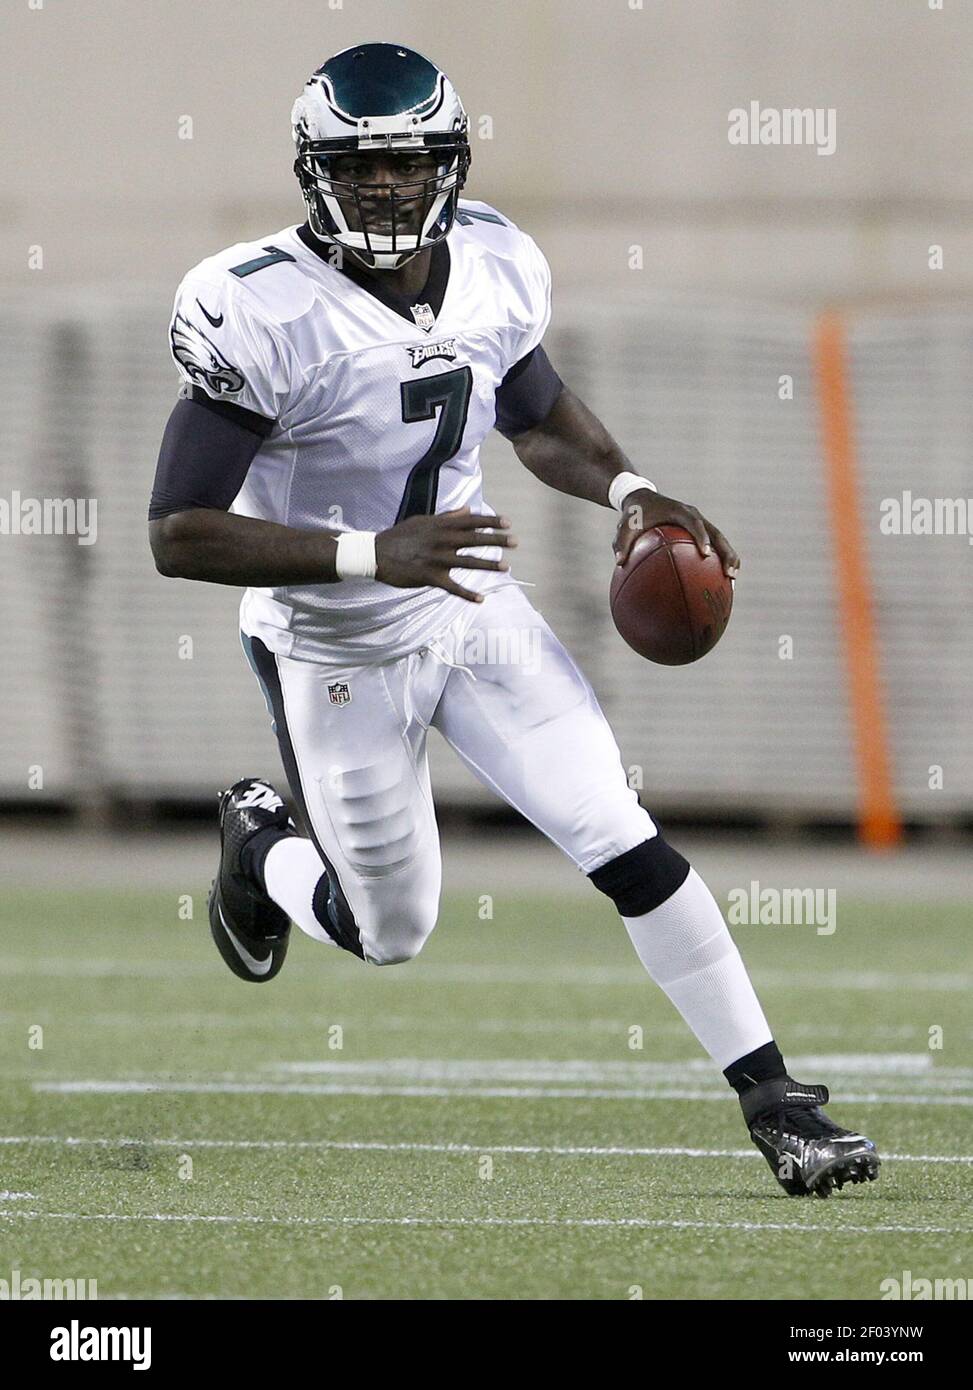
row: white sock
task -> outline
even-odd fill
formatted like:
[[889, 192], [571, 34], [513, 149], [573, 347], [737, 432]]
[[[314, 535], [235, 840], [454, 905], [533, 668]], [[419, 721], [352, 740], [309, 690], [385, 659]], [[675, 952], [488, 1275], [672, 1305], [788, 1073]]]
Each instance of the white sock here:
[[686, 880], [676, 892], [660, 906], [638, 917], [622, 917], [640, 959], [653, 981], [661, 987], [721, 1071], [773, 1038], [743, 963], [716, 902], [705, 883], [692, 868]]
[[314, 914], [313, 901], [315, 889], [325, 869], [313, 842], [308, 838], [285, 836], [272, 845], [264, 860], [263, 877], [267, 893], [298, 927], [317, 942], [336, 945]]

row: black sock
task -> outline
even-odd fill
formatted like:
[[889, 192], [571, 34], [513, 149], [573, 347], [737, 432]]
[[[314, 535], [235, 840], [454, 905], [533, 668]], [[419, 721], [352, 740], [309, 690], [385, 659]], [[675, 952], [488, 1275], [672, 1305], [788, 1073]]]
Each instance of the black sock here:
[[285, 830], [278, 826], [269, 826], [253, 834], [240, 850], [240, 864], [245, 877], [266, 893], [263, 871], [264, 862], [271, 847], [281, 839], [293, 834], [293, 830]]
[[729, 1083], [740, 1096], [754, 1086], [765, 1081], [775, 1079], [786, 1075], [786, 1067], [781, 1053], [775, 1041], [771, 1041], [731, 1064], [723, 1073]]

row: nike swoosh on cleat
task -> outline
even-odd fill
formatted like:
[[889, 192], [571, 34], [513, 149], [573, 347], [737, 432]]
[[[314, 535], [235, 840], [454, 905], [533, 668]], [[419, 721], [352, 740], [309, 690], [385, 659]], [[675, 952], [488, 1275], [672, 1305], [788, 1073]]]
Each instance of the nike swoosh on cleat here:
[[222, 326], [224, 321], [224, 316], [222, 312], [218, 318], [211, 315], [205, 308], [197, 298], [197, 303], [208, 321], [214, 328], [218, 328]]
[[241, 960], [251, 972], [257, 975], [266, 975], [273, 965], [273, 952], [264, 960], [256, 959], [236, 937], [227, 923], [220, 904], [217, 904], [220, 920], [222, 925]]

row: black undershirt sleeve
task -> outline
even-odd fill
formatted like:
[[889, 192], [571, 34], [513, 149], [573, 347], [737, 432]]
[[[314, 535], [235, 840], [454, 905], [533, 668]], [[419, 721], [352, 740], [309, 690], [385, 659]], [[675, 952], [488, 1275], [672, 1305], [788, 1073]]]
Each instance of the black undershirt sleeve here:
[[[247, 471], [264, 438], [273, 430], [273, 420], [227, 402], [215, 401], [195, 386], [188, 395], [178, 400], [168, 420], [162, 441], [149, 509], [149, 519], [157, 519], [173, 513], [194, 508], [228, 510], [242, 487]], [[545, 420], [563, 387], [542, 346], [537, 348], [510, 368], [496, 393], [496, 427], [506, 438], [513, 438]]]
[[496, 428], [504, 437], [511, 439], [543, 422], [553, 407], [563, 387], [563, 383], [551, 364], [542, 346], [538, 346], [513, 366], [507, 373], [496, 392]]
[[180, 398], [171, 412], [162, 441], [149, 508], [149, 519], [157, 519], [176, 512], [197, 508], [229, 509], [241, 488], [251, 463], [263, 440], [273, 429], [274, 421], [228, 402], [214, 401], [198, 388], [192, 387], [189, 395]]

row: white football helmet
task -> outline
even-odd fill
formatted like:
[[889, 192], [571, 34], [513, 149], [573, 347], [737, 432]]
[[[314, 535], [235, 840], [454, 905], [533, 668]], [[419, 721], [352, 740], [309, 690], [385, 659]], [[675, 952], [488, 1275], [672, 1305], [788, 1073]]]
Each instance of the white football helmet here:
[[[309, 78], [291, 113], [297, 157], [294, 167], [306, 202], [310, 227], [316, 236], [353, 253], [364, 265], [379, 269], [399, 268], [422, 250], [442, 240], [450, 230], [471, 158], [467, 115], [452, 84], [443, 72], [417, 52], [394, 44], [376, 43], [349, 48], [331, 58]], [[335, 176], [335, 161], [342, 156], [379, 152], [401, 156], [416, 153], [436, 156], [430, 174], [409, 175], [408, 181], [385, 183]]]

